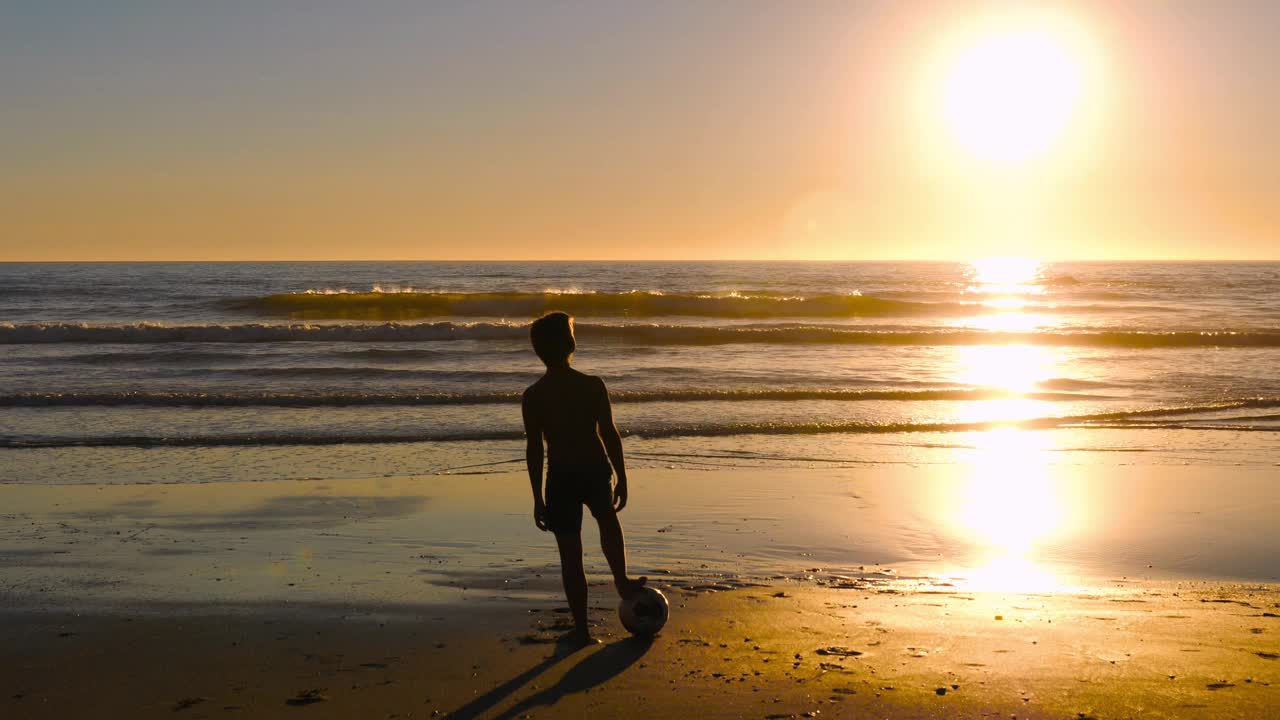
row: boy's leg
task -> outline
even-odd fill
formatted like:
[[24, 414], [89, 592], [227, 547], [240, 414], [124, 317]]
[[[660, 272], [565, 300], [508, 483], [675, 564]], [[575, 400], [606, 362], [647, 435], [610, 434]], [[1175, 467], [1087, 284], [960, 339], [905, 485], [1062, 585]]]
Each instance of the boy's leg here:
[[632, 579], [628, 577], [624, 535], [617, 513], [611, 507], [593, 511], [598, 523], [602, 550], [607, 560], [615, 580], [615, 586], [621, 598], [626, 598], [640, 590], [646, 582], [646, 578]]
[[563, 584], [566, 596], [577, 630], [584, 640], [589, 638], [589, 630], [587, 622], [587, 587], [583, 562], [583, 551], [580, 532], [576, 531], [555, 532], [561, 560]]

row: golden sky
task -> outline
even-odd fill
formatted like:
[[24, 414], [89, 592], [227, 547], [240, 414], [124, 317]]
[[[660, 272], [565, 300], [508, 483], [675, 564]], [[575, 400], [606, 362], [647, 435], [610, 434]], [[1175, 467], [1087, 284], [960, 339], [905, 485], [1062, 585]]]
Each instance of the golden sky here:
[[1280, 259], [1280, 42], [1280, 3], [1178, 0], [1116, 3], [908, 2], [493, 2], [441, 3], [292, 1], [179, 4], [136, 1], [114, 3], [26, 3], [0, 12], [0, 260], [549, 259], [955, 259], [1012, 254], [1054, 259]]

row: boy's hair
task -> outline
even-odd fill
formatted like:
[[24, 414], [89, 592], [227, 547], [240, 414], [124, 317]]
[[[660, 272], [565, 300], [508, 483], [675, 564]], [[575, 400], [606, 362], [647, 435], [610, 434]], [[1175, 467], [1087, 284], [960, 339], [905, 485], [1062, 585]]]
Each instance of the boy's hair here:
[[577, 349], [573, 329], [573, 318], [565, 312], [549, 312], [533, 322], [530, 327], [530, 336], [534, 351], [543, 362], [548, 365], [557, 364], [566, 360]]

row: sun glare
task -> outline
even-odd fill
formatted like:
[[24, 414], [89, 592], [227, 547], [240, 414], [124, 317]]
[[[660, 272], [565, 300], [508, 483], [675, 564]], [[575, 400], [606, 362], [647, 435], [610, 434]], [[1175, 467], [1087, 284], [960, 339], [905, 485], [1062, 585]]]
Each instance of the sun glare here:
[[963, 36], [943, 61], [940, 92], [940, 107], [946, 129], [955, 144], [974, 159], [1000, 164], [1017, 163], [1041, 156], [1063, 136], [1075, 117], [1086, 88], [1086, 59], [1067, 22], [1039, 19], [1006, 19], [988, 24]]

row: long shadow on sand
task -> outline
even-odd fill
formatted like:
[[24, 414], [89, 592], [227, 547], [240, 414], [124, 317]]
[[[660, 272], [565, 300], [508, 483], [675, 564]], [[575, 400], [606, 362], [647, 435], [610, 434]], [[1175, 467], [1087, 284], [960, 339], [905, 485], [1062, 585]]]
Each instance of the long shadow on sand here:
[[[523, 700], [496, 716], [494, 720], [501, 720], [517, 717], [537, 706], [552, 706], [565, 696], [601, 685], [621, 673], [641, 658], [652, 645], [652, 638], [627, 637], [590, 652], [564, 674], [558, 682]], [[479, 717], [499, 704], [556, 664], [576, 656], [557, 653], [535, 666], [479, 697], [447, 716], [451, 720], [470, 720]]]

